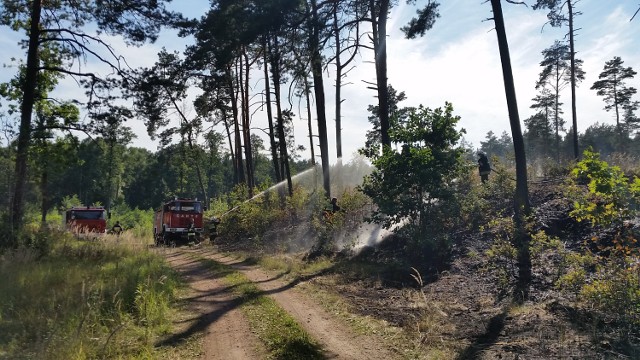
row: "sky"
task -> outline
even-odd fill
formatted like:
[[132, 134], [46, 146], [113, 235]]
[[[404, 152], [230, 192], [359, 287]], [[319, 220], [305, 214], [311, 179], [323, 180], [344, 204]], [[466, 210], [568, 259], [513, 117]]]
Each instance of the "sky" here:
[[[416, 7], [401, 1], [390, 13], [387, 45], [389, 82], [396, 90], [405, 92], [407, 96], [404, 106], [442, 107], [447, 101], [453, 104], [454, 114], [462, 117], [458, 127], [465, 129], [464, 139], [478, 148], [490, 130], [499, 136], [504, 131], [510, 131], [501, 67], [490, 4], [483, 0], [440, 0], [440, 17], [423, 38], [407, 40], [399, 29], [414, 15]], [[575, 7], [583, 14], [576, 17], [575, 26], [578, 30], [575, 46], [578, 58], [583, 60], [585, 79], [577, 89], [577, 110], [578, 130], [582, 132], [593, 123], [615, 124], [614, 114], [604, 111], [604, 103], [590, 87], [597, 80], [606, 62], [617, 56], [621, 57], [625, 65], [640, 70], [640, 17], [629, 21], [640, 5], [638, 0], [580, 0]], [[541, 71], [542, 51], [558, 40], [564, 40], [568, 28], [554, 28], [547, 24], [546, 11], [502, 2], [521, 122], [524, 130], [524, 120], [535, 113], [530, 107], [531, 100], [537, 93], [535, 85]], [[372, 52], [364, 50], [345, 81], [342, 125], [343, 153], [347, 161], [363, 146], [366, 132], [369, 128], [367, 106], [377, 102], [374, 91], [367, 88], [366, 82], [375, 82]], [[106, 39], [117, 51], [124, 54], [130, 66], [152, 66], [161, 48], [181, 51], [193, 40], [178, 38], [174, 31], [164, 30], [156, 43], [137, 48], [129, 48], [117, 37]], [[330, 65], [325, 73], [330, 161], [335, 162], [335, 112], [333, 103], [335, 67]], [[24, 58], [25, 51], [16, 46], [20, 36], [6, 27], [0, 27], [0, 63], [9, 65], [11, 57]], [[205, 14], [209, 0], [174, 0], [170, 7], [196, 19]], [[301, 103], [294, 102], [292, 109], [297, 116], [294, 121], [296, 143], [308, 147], [306, 111]], [[158, 144], [150, 139], [141, 120], [133, 120], [127, 124], [137, 136], [132, 145], [155, 151]], [[66, 80], [55, 91], [62, 97], [83, 97], [74, 80]], [[561, 94], [565, 121], [571, 123], [570, 90], [568, 86]], [[266, 112], [256, 108], [252, 122], [254, 128], [266, 128]], [[0, 74], [0, 82], [8, 81], [14, 70], [5, 67]], [[628, 81], [627, 85], [640, 89], [640, 76]], [[310, 156], [308, 150], [301, 154], [303, 159]], [[254, 75], [254, 84], [261, 80]]]

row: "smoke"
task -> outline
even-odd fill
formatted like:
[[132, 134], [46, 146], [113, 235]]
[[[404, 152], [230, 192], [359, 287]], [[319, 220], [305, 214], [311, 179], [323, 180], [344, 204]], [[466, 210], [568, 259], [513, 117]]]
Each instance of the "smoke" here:
[[[291, 213], [284, 218], [273, 223], [263, 232], [252, 239], [247, 239], [247, 246], [258, 247], [267, 252], [280, 252], [293, 253], [310, 251], [322, 241], [326, 241], [335, 250], [349, 250], [357, 252], [366, 247], [376, 246], [394, 231], [385, 229], [381, 225], [368, 223], [364, 220], [370, 215], [372, 208], [371, 202], [367, 201], [361, 208], [353, 208], [335, 215], [333, 221], [328, 216], [330, 207], [323, 188], [322, 170], [320, 166], [315, 166], [291, 177], [295, 189], [293, 197], [287, 199]], [[344, 208], [342, 201], [359, 197], [364, 200], [364, 195], [356, 194], [358, 186], [362, 184], [365, 176], [372, 172], [373, 168], [364, 157], [357, 156], [344, 165], [339, 158], [337, 163], [330, 167], [331, 197], [338, 197], [338, 204]], [[283, 181], [256, 195], [245, 203], [277, 195], [278, 191], [286, 190], [287, 182]], [[235, 211], [241, 204], [224, 214]]]

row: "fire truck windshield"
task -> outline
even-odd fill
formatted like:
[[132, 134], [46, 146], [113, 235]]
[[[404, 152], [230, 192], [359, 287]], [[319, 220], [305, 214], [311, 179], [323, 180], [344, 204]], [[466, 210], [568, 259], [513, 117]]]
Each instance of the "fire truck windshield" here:
[[104, 211], [102, 210], [83, 210], [81, 211], [72, 211], [71, 214], [71, 219], [80, 220], [95, 220], [104, 219]]
[[197, 213], [201, 213], [202, 211], [201, 203], [199, 202], [177, 202], [175, 203], [174, 203], [169, 206], [169, 210], [174, 211], [192, 212]]

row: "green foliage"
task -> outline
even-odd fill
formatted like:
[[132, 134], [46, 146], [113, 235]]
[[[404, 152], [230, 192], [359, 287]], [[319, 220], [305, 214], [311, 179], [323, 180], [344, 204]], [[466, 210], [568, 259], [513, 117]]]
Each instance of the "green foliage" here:
[[[571, 179], [572, 183], [571, 192], [575, 199], [574, 208], [569, 214], [578, 221], [589, 221], [592, 225], [617, 229], [617, 232], [609, 244], [596, 236], [592, 239], [599, 251], [610, 251], [624, 256], [638, 252], [637, 241], [629, 226], [623, 222], [638, 214], [638, 207], [640, 199], [640, 180], [636, 177], [631, 183], [618, 166], [611, 166], [604, 161], [600, 160], [598, 153], [586, 150], [582, 160], [576, 164], [571, 173]], [[579, 185], [586, 186], [586, 192], [580, 190]]]
[[617, 321], [622, 325], [626, 325], [633, 329], [637, 330], [640, 325], [640, 264], [627, 261], [621, 263], [613, 264], [609, 262], [599, 265], [596, 270], [595, 275], [589, 283], [584, 284], [580, 290], [579, 297], [585, 304], [589, 308], [591, 308], [601, 313], [600, 317]]
[[585, 252], [556, 251], [561, 260], [557, 263], [558, 269], [564, 269], [557, 282], [557, 286], [569, 294], [573, 294], [585, 309], [589, 309], [595, 320], [609, 323], [614, 322], [618, 326], [628, 329], [625, 336], [632, 335], [640, 323], [640, 291], [637, 234], [627, 220], [637, 217], [640, 194], [640, 180], [636, 176], [632, 182], [618, 166], [612, 166], [600, 159], [599, 154], [590, 150], [586, 150], [581, 161], [576, 164], [570, 175], [570, 188], [567, 194], [575, 200], [574, 208], [569, 214], [577, 220], [589, 222], [597, 232], [586, 244]]
[[448, 257], [451, 241], [447, 231], [455, 226], [460, 211], [455, 197], [456, 183], [464, 172], [464, 149], [458, 145], [463, 132], [455, 129], [460, 117], [453, 115], [453, 107], [448, 102], [444, 108], [431, 109], [421, 106], [416, 109], [410, 109], [403, 121], [393, 122], [389, 133], [392, 142], [402, 146], [401, 152], [386, 147], [381, 156], [370, 153], [375, 170], [365, 179], [360, 189], [363, 193], [371, 198], [375, 205], [370, 220], [388, 228], [399, 226], [396, 230], [409, 239], [408, 248], [415, 260], [438, 268]]
[[407, 219], [411, 222], [421, 222], [420, 229], [425, 230], [430, 211], [437, 202], [450, 200], [453, 195], [452, 181], [461, 174], [463, 149], [456, 147], [462, 133], [455, 128], [460, 118], [453, 115], [453, 107], [449, 103], [444, 108], [432, 109], [421, 107], [410, 112], [406, 121], [391, 128], [390, 133], [392, 141], [402, 145], [402, 153], [387, 147], [382, 155], [373, 157], [373, 163], [376, 168], [370, 176], [366, 177], [361, 189], [362, 192], [372, 198], [377, 207], [372, 215], [373, 221], [383, 224], [387, 227], [403, 222]]
[[[606, 104], [604, 109], [608, 111], [615, 110], [616, 118], [616, 122], [620, 127], [620, 121], [619, 114], [624, 109], [632, 106], [632, 96], [638, 91], [633, 87], [627, 86], [624, 81], [632, 78], [638, 73], [630, 67], [623, 67], [623, 62], [620, 57], [616, 56], [613, 59], [606, 62], [603, 70], [599, 75], [599, 80], [592, 85], [591, 89], [597, 91], [597, 95], [602, 96]], [[637, 104], [634, 106], [637, 108]]]
[[[314, 257], [326, 254], [332, 254], [336, 251], [352, 245], [357, 238], [358, 227], [369, 213], [371, 200], [358, 191], [346, 191], [338, 195], [341, 211], [332, 213], [329, 199], [325, 198], [322, 191], [312, 191], [303, 186], [295, 185], [293, 196], [281, 198], [277, 188], [271, 188], [249, 200], [242, 200], [246, 195], [246, 187], [240, 186], [224, 200], [220, 199], [214, 201], [213, 210], [206, 215], [210, 217], [214, 216], [222, 220], [217, 228], [218, 235], [216, 242], [233, 246], [251, 246], [252, 250], [269, 252], [290, 251], [310, 251], [310, 256]], [[235, 205], [229, 209], [229, 204]]]
[[496, 278], [496, 284], [501, 292], [504, 293], [512, 286], [515, 280], [515, 274], [517, 270], [516, 262], [518, 253], [517, 249], [513, 244], [514, 224], [512, 218], [499, 218], [488, 222], [486, 230], [490, 231], [493, 237], [493, 241], [491, 247], [484, 253], [487, 257], [487, 265], [486, 269], [494, 274]]
[[151, 357], [157, 356], [152, 340], [169, 329], [170, 324], [168, 311], [178, 284], [176, 276], [159, 256], [146, 252], [138, 252], [97, 242], [76, 241], [69, 233], [49, 230], [45, 233], [36, 234], [34, 238], [48, 242], [49, 250], [44, 256], [37, 248], [23, 247], [7, 252], [0, 256], [0, 276], [4, 279], [0, 284], [0, 347], [7, 358], [36, 358], [57, 359], [80, 358], [134, 358], [145, 352]]
[[515, 189], [515, 175], [499, 158], [494, 156], [492, 159], [492, 172], [488, 182], [481, 185], [476, 165], [471, 166], [457, 179], [455, 196], [460, 208], [459, 213], [459, 218], [457, 225], [468, 230], [475, 231], [481, 226], [485, 226], [492, 220], [512, 215], [513, 209], [513, 196]]
[[71, 194], [73, 195], [63, 197], [60, 206], [63, 211], [75, 206], [80, 206], [83, 204], [82, 203], [76, 194]]
[[[550, 237], [543, 231], [535, 231], [530, 228], [536, 223], [532, 219], [528, 219], [525, 231], [530, 235], [529, 250], [532, 268], [532, 272], [538, 276], [540, 281], [546, 282], [549, 286], [555, 284], [566, 290], [571, 289], [577, 292], [586, 281], [587, 268], [595, 263], [595, 258], [589, 254], [580, 254], [567, 249], [563, 241], [556, 237]], [[490, 248], [486, 251], [487, 261], [485, 269], [495, 277], [496, 285], [502, 294], [506, 294], [516, 285], [518, 270], [518, 249], [514, 244], [515, 225], [511, 216], [490, 221], [487, 226], [481, 229], [490, 233], [493, 239]]]
[[499, 138], [490, 130], [486, 135], [485, 141], [480, 142], [481, 146], [480, 150], [487, 154], [487, 156], [492, 158], [495, 156], [499, 157], [503, 161], [509, 159], [513, 159], [514, 155], [513, 148], [513, 141], [510, 135], [505, 131], [503, 131]]
[[[621, 147], [622, 143], [620, 143], [626, 139], [621, 139], [619, 131], [614, 124], [606, 124], [594, 123], [585, 130], [583, 134], [580, 134], [579, 139], [582, 145], [585, 149], [592, 148], [604, 157], [606, 157], [618, 151]], [[627, 140], [629, 140], [629, 136], [626, 136]]]
[[137, 208], [131, 209], [125, 204], [120, 204], [112, 208], [112, 215], [107, 225], [108, 229], [117, 221], [119, 221], [124, 230], [133, 232], [134, 236], [140, 238], [151, 239], [153, 235], [153, 225], [154, 213], [153, 209], [143, 210]]
[[317, 210], [314, 210], [311, 214], [311, 226], [315, 235], [317, 240], [311, 252], [313, 257], [325, 254], [331, 254], [341, 249], [348, 249], [356, 244], [358, 237], [361, 232], [359, 227], [367, 216], [370, 214], [371, 202], [370, 198], [357, 191], [344, 191], [339, 197], [340, 212], [331, 212], [331, 205], [329, 201], [320, 197], [312, 198], [312, 202]]
[[257, 243], [260, 243], [260, 238], [272, 225], [280, 220], [284, 213], [280, 208], [279, 200], [276, 192], [272, 193], [260, 193], [250, 200], [245, 200], [248, 196], [248, 191], [246, 186], [243, 184], [236, 187], [228, 196], [231, 209], [221, 215], [221, 222], [218, 228], [218, 233], [229, 240], [239, 240], [248, 238], [253, 240]]

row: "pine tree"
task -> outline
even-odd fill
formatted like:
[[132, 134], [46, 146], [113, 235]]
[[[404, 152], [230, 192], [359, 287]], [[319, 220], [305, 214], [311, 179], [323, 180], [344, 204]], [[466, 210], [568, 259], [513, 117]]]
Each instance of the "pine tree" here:
[[[578, 68], [578, 63], [575, 58], [575, 34], [576, 30], [574, 26], [575, 17], [582, 13], [575, 10], [575, 5], [580, 0], [537, 0], [532, 9], [549, 9], [547, 16], [552, 27], [560, 27], [566, 24], [570, 30], [568, 32], [569, 44], [570, 77], [571, 93], [572, 120], [574, 158], [578, 159], [580, 155], [578, 142], [577, 123], [576, 96], [576, 89], [579, 75]], [[564, 10], [566, 7], [566, 14]]]
[[[556, 139], [555, 143], [556, 151], [556, 160], [559, 161], [559, 152], [560, 154], [559, 143], [560, 131], [563, 130], [564, 121], [560, 117], [561, 111], [560, 93], [566, 86], [571, 84], [571, 56], [568, 45], [558, 41], [556, 41], [552, 46], [542, 51], [543, 59], [540, 64], [543, 69], [539, 75], [539, 78], [536, 84], [536, 89], [541, 89], [550, 88], [553, 95], [553, 108], [552, 113]], [[578, 82], [584, 80], [584, 72], [582, 69], [582, 60], [575, 59], [575, 77]]]
[[631, 125], [635, 122], [633, 112], [637, 106], [637, 102], [632, 101], [632, 96], [637, 93], [637, 89], [626, 85], [626, 80], [631, 79], [638, 73], [630, 67], [623, 67], [623, 60], [617, 56], [611, 60], [606, 62], [603, 71], [599, 76], [599, 80], [592, 85], [591, 89], [597, 91], [597, 95], [602, 96], [605, 103], [604, 109], [607, 111], [615, 110], [616, 127], [621, 145], [623, 144], [626, 130], [621, 122], [621, 118]]

